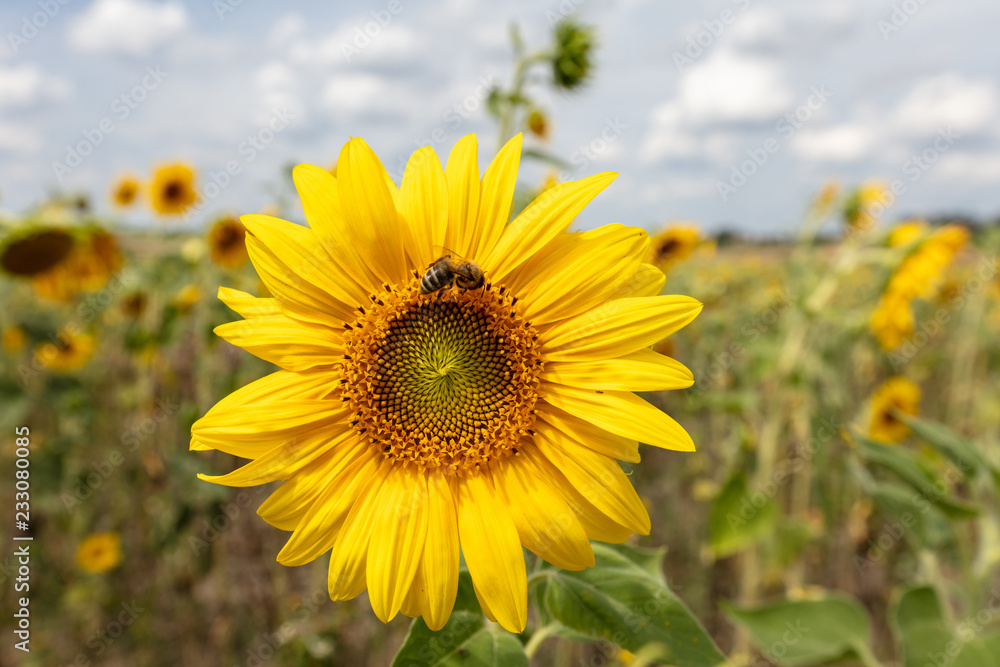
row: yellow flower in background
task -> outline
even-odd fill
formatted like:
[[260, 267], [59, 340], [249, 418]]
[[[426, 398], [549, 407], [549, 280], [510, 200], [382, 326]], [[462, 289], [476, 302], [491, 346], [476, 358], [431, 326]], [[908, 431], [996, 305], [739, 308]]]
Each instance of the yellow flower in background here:
[[181, 245], [180, 253], [182, 258], [187, 262], [191, 264], [199, 264], [208, 252], [208, 246], [205, 240], [200, 237], [189, 237]]
[[62, 332], [57, 336], [57, 340], [40, 343], [35, 349], [36, 362], [41, 366], [59, 372], [72, 372], [84, 366], [91, 358], [96, 346], [96, 341], [92, 336], [72, 330], [67, 330]]
[[24, 348], [26, 341], [26, 335], [24, 331], [21, 327], [15, 325], [4, 327], [0, 339], [2, 339], [2, 346], [5, 351], [12, 354], [20, 352]]
[[44, 298], [60, 302], [69, 302], [81, 292], [98, 290], [105, 286], [113, 275], [123, 266], [124, 260], [116, 239], [111, 233], [97, 227], [93, 227], [79, 231], [80, 238], [66, 259], [53, 268], [32, 278], [31, 283], [36, 293]]
[[121, 562], [122, 558], [119, 533], [114, 532], [94, 534], [84, 539], [79, 546], [76, 553], [76, 561], [80, 568], [91, 573], [101, 573], [111, 570]]
[[76, 239], [70, 231], [58, 227], [33, 226], [22, 230], [16, 230], [8, 234], [0, 245], [0, 268], [9, 276], [21, 278], [32, 278], [42, 274], [56, 267], [68, 257], [76, 243]]
[[942, 283], [944, 271], [968, 240], [970, 234], [964, 227], [957, 225], [946, 225], [937, 229], [924, 240], [904, 259], [891, 278], [888, 290], [914, 297], [929, 299], [934, 297]]
[[208, 245], [212, 261], [219, 266], [230, 269], [237, 269], [243, 266], [249, 258], [245, 243], [246, 229], [240, 221], [233, 217], [224, 217], [214, 224], [208, 235]]
[[560, 183], [557, 172], [549, 170], [545, 177], [540, 188], [539, 194], [546, 192]]
[[[266, 216], [244, 215], [249, 254], [273, 299], [221, 287], [219, 297], [246, 319], [217, 327], [219, 336], [284, 369], [226, 396], [192, 427], [192, 450], [220, 450], [254, 461], [227, 475], [201, 479], [237, 487], [286, 480], [257, 511], [270, 524], [293, 533], [277, 559], [288, 566], [305, 564], [330, 551], [328, 590], [334, 600], [351, 599], [367, 589], [374, 613], [386, 623], [400, 611], [440, 630], [455, 602], [461, 550], [485, 614], [512, 632], [524, 630], [527, 608], [524, 546], [557, 567], [578, 570], [595, 564], [589, 539], [619, 543], [650, 528], [648, 513], [616, 460], [638, 461], [638, 441], [674, 450], [693, 451], [692, 439], [675, 421], [632, 392], [685, 388], [694, 380], [683, 365], [648, 348], [690, 322], [702, 305], [687, 296], [656, 296], [666, 279], [661, 271], [645, 263], [650, 239], [642, 229], [615, 224], [582, 233], [565, 232], [578, 213], [615, 178], [610, 172], [557, 185], [508, 224], [522, 144], [519, 134], [504, 147], [480, 179], [476, 137], [470, 134], [456, 144], [444, 170], [431, 147], [415, 152], [398, 189], [365, 141], [353, 138], [341, 151], [337, 178], [323, 168], [300, 164], [293, 173], [310, 228]], [[441, 273], [427, 270], [440, 256], [442, 246], [476, 264], [457, 263]], [[457, 277], [457, 285], [435, 291], [447, 277]]]
[[131, 206], [136, 201], [141, 189], [141, 185], [138, 179], [131, 175], [123, 175], [113, 183], [111, 191], [111, 200], [116, 206], [123, 207]]
[[196, 174], [193, 168], [183, 163], [174, 163], [161, 166], [155, 172], [150, 188], [150, 202], [152, 207], [157, 213], [165, 215], [176, 215], [184, 213], [188, 208], [196, 203], [198, 197], [195, 187]]
[[888, 189], [879, 181], [867, 181], [850, 194], [844, 204], [843, 216], [846, 223], [851, 229], [864, 230], [873, 226], [890, 201]]
[[813, 214], [821, 217], [827, 215], [831, 209], [832, 205], [840, 194], [840, 185], [836, 180], [831, 180], [826, 182], [816, 195], [812, 204]]
[[528, 130], [535, 136], [544, 141], [549, 139], [550, 133], [550, 122], [546, 115], [541, 111], [536, 109], [531, 112], [528, 117], [526, 122]]
[[145, 292], [140, 291], [136, 291], [129, 294], [122, 299], [120, 306], [123, 314], [133, 319], [137, 319], [141, 317], [145, 311], [148, 304], [148, 298]]
[[197, 284], [188, 284], [181, 288], [174, 297], [173, 304], [177, 311], [183, 314], [187, 314], [202, 297], [202, 290]]
[[887, 245], [890, 247], [903, 247], [909, 245], [927, 233], [928, 226], [926, 222], [917, 220], [911, 220], [899, 224], [890, 232], [887, 238]]
[[871, 398], [868, 433], [872, 439], [887, 444], [897, 443], [909, 435], [911, 429], [895, 415], [898, 414], [912, 416], [919, 414], [920, 390], [913, 382], [901, 377], [892, 377], [882, 384]]
[[937, 295], [944, 280], [944, 271], [967, 242], [970, 233], [961, 225], [944, 225], [928, 235], [926, 222], [912, 221], [896, 227], [886, 240], [890, 247], [905, 247], [917, 243], [892, 274], [870, 322], [872, 330], [875, 334], [881, 347], [886, 350], [894, 350], [914, 331], [915, 325], [911, 305], [914, 298], [931, 299]]
[[671, 225], [652, 238], [650, 244], [650, 251], [647, 261], [666, 272], [674, 265], [690, 256], [698, 245], [700, 238], [700, 231], [697, 227], [689, 225]]
[[881, 298], [870, 320], [870, 326], [880, 346], [885, 350], [890, 351], [895, 349], [915, 331], [915, 322], [911, 307], [911, 300], [906, 295], [893, 292], [886, 292]]

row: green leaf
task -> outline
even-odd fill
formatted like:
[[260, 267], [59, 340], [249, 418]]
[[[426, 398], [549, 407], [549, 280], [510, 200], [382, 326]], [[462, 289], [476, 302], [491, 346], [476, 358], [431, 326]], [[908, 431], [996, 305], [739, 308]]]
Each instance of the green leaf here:
[[711, 546], [716, 556], [720, 558], [734, 554], [752, 545], [773, 531], [777, 515], [776, 507], [771, 498], [758, 491], [752, 494], [748, 490], [746, 476], [742, 471], [738, 471], [730, 478], [717, 497], [713, 505], [709, 523], [711, 538]]
[[893, 615], [895, 628], [903, 650], [904, 660], [903, 667], [922, 667], [929, 662], [929, 656], [944, 649], [953, 638], [945, 622], [940, 602], [934, 589], [927, 587], [919, 587], [906, 590], [899, 599]]
[[545, 605], [551, 616], [570, 629], [594, 639], [606, 639], [634, 653], [651, 644], [661, 644], [673, 662], [686, 667], [714, 667], [726, 663], [726, 659], [700, 624], [683, 603], [663, 584], [662, 579], [651, 574], [646, 567], [630, 559], [620, 551], [603, 544], [593, 543], [597, 566], [578, 572], [552, 570], [547, 578], [545, 592]]
[[917, 587], [904, 592], [896, 606], [894, 617], [894, 624], [902, 646], [905, 659], [902, 667], [924, 667], [928, 665], [946, 665], [956, 667], [995, 667], [1000, 653], [1000, 632], [977, 636], [971, 627], [965, 626], [964, 631], [969, 637], [956, 637], [949, 628], [944, 616], [942, 604], [935, 590], [929, 587]]
[[633, 564], [637, 565], [658, 579], [664, 584], [667, 584], [663, 574], [663, 562], [666, 551], [665, 547], [653, 549], [637, 547], [624, 544], [601, 544], [618, 553], [625, 559]]
[[939, 507], [947, 516], [954, 518], [969, 518], [978, 515], [977, 508], [958, 499], [948, 497], [942, 490], [947, 489], [947, 485], [928, 471], [916, 453], [901, 447], [889, 446], [864, 438], [858, 438], [858, 449], [867, 461], [889, 469], [917, 491], [923, 498]]
[[936, 547], [948, 541], [952, 534], [949, 522], [942, 513], [911, 488], [894, 482], [875, 482], [868, 491], [875, 503], [888, 519], [872, 539], [878, 549], [886, 549], [877, 542], [881, 533], [889, 534], [895, 541], [902, 527], [903, 538], [917, 548], [921, 546]]
[[459, 577], [459, 587], [455, 607], [448, 621], [439, 632], [431, 631], [421, 617], [414, 619], [402, 646], [392, 662], [392, 667], [508, 667], [527, 667], [528, 661], [521, 643], [515, 636], [495, 627], [488, 627], [478, 604], [469, 573], [463, 570]]
[[820, 600], [785, 601], [752, 609], [740, 609], [724, 604], [724, 610], [728, 617], [747, 632], [754, 643], [768, 659], [782, 665], [816, 665], [869, 654], [868, 643], [871, 630], [869, 617], [865, 609], [852, 598], [845, 596], [833, 595]]
[[978, 450], [974, 443], [960, 436], [941, 424], [903, 415], [902, 419], [914, 432], [918, 436], [924, 440], [952, 462], [966, 478], [970, 478], [980, 471], [990, 469], [989, 464]]

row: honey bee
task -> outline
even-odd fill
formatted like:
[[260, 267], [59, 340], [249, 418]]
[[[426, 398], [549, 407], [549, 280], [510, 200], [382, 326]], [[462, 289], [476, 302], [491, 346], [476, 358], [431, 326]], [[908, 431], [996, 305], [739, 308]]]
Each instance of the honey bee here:
[[484, 286], [485, 282], [484, 273], [476, 263], [451, 254], [444, 254], [429, 266], [420, 281], [420, 289], [423, 294], [430, 294], [440, 290], [450, 288], [453, 284], [462, 290], [477, 289]]

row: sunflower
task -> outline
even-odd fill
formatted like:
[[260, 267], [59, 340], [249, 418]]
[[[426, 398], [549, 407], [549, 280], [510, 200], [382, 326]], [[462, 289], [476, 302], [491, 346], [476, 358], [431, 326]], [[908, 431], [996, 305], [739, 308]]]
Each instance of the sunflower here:
[[202, 289], [197, 285], [192, 283], [184, 286], [176, 293], [172, 303], [179, 313], [186, 314], [202, 299]]
[[24, 348], [27, 338], [25, 332], [20, 326], [12, 325], [3, 328], [0, 334], [0, 345], [7, 353], [15, 354], [19, 352]]
[[123, 175], [116, 180], [112, 186], [111, 193], [111, 200], [116, 206], [123, 207], [131, 206], [137, 198], [140, 192], [141, 187], [138, 179], [131, 175]]
[[[553, 187], [508, 224], [522, 143], [520, 134], [507, 143], [480, 179], [474, 134], [458, 142], [444, 170], [430, 146], [413, 154], [398, 189], [365, 141], [353, 138], [341, 151], [336, 178], [323, 168], [300, 164], [293, 173], [310, 228], [260, 215], [244, 215], [249, 253], [273, 299], [220, 287], [220, 299], [246, 319], [217, 327], [220, 336], [283, 369], [226, 396], [192, 427], [191, 449], [224, 451], [254, 461], [227, 475], [202, 479], [235, 487], [285, 481], [257, 511], [270, 524], [293, 533], [277, 559], [288, 566], [305, 564], [330, 550], [329, 593], [334, 600], [351, 599], [367, 589], [375, 615], [387, 622], [400, 611], [440, 630], [455, 601], [461, 550], [485, 615], [515, 633], [525, 627], [527, 602], [523, 546], [557, 567], [578, 570], [595, 564], [588, 538], [616, 543], [650, 529], [648, 513], [616, 460], [639, 461], [638, 441], [673, 450], [693, 451], [692, 439], [674, 420], [631, 392], [690, 387], [694, 378], [684, 366], [648, 347], [691, 322], [702, 305], [686, 296], [656, 296], [666, 279], [661, 271], [644, 263], [649, 239], [642, 229], [615, 224], [584, 233], [566, 233], [573, 218], [616, 177], [608, 172]], [[439, 256], [441, 246], [476, 263], [486, 275], [483, 283], [422, 293], [421, 276]]]
[[208, 244], [213, 262], [222, 267], [232, 269], [237, 269], [243, 266], [248, 259], [245, 241], [246, 229], [240, 221], [233, 217], [225, 217], [216, 222], [208, 234]]
[[870, 326], [880, 346], [885, 350], [895, 350], [915, 329], [915, 321], [911, 306], [911, 299], [904, 294], [890, 291], [882, 295], [877, 306], [870, 319]]
[[671, 225], [652, 238], [650, 245], [650, 250], [648, 261], [664, 271], [668, 271], [674, 265], [690, 256], [698, 245], [700, 237], [700, 232], [698, 228], [690, 225]]
[[8, 235], [0, 246], [0, 268], [8, 275], [20, 278], [31, 278], [45, 273], [63, 262], [73, 249], [76, 241], [72, 233], [62, 228], [41, 226], [33, 226], [22, 230], [18, 230]]
[[79, 292], [98, 290], [105, 286], [111, 278], [123, 265], [123, 258], [115, 236], [97, 226], [77, 231], [79, 239], [70, 254], [60, 263], [51, 269], [32, 278], [31, 283], [36, 293], [44, 298], [61, 302], [70, 302]]
[[535, 136], [544, 141], [548, 140], [550, 135], [550, 122], [547, 116], [541, 111], [536, 109], [531, 112], [528, 117], [526, 123], [528, 130]]
[[869, 181], [861, 185], [845, 200], [843, 213], [844, 221], [851, 230], [866, 230], [874, 224], [882, 211], [875, 208], [884, 209], [889, 195], [887, 188], [881, 183], [876, 181]]
[[829, 180], [823, 185], [814, 198], [812, 204], [812, 208], [815, 215], [822, 217], [827, 215], [831, 208], [834, 202], [840, 194], [840, 186], [838, 182], [834, 180]]
[[111, 532], [109, 533], [93, 534], [84, 539], [79, 546], [76, 553], [76, 561], [80, 568], [91, 573], [101, 573], [112, 569], [118, 565], [122, 559], [119, 533]]
[[183, 163], [174, 163], [159, 167], [155, 172], [150, 189], [150, 201], [153, 208], [156, 212], [165, 215], [175, 215], [184, 213], [188, 208], [196, 203], [198, 195], [195, 189], [195, 182], [196, 176], [193, 168]]
[[65, 330], [57, 336], [55, 341], [44, 342], [38, 345], [35, 350], [36, 361], [42, 366], [60, 372], [71, 372], [84, 366], [90, 359], [96, 346], [95, 340], [92, 336], [72, 330]]
[[880, 386], [871, 399], [869, 425], [868, 429], [870, 437], [875, 440], [887, 444], [894, 444], [904, 439], [910, 433], [910, 429], [897, 415], [915, 415], [919, 414], [920, 390], [913, 382], [901, 377], [892, 377]]

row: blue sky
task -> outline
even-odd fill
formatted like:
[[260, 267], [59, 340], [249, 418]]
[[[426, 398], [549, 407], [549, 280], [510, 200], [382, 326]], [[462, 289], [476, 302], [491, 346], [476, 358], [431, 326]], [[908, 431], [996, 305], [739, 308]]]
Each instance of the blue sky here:
[[[291, 161], [331, 165], [348, 136], [364, 136], [396, 177], [412, 149], [430, 143], [443, 158], [458, 138], [471, 131], [479, 134], [483, 167], [495, 151], [496, 129], [479, 102], [489, 84], [510, 78], [509, 22], [517, 21], [530, 45], [545, 44], [553, 17], [569, 13], [598, 26], [600, 45], [593, 84], [579, 95], [552, 95], [540, 88], [538, 98], [556, 119], [549, 150], [573, 161], [567, 179], [611, 169], [621, 175], [577, 220], [581, 229], [613, 221], [654, 228], [670, 220], [695, 220], [708, 230], [731, 228], [754, 234], [786, 233], [793, 230], [811, 194], [829, 177], [850, 185], [871, 176], [906, 183], [889, 217], [960, 213], [993, 218], [1000, 212], [1000, 53], [996, 35], [1000, 5], [992, 0], [837, 2], [727, 0], [699, 3], [579, 0], [492, 3], [470, 0], [383, 0], [347, 3], [317, 2], [98, 0], [15, 0], [0, 4], [0, 209], [21, 212], [54, 189], [89, 191], [102, 211], [112, 176], [128, 170], [146, 176], [154, 164], [179, 158], [195, 163], [203, 184], [235, 160], [238, 170], [206, 205], [205, 212], [255, 212], [273, 199], [281, 167]], [[541, 181], [545, 169], [532, 165], [521, 169], [525, 183]], [[78, 162], [67, 154], [82, 141], [93, 146]], [[125, 214], [123, 221], [142, 225], [148, 213]]]

